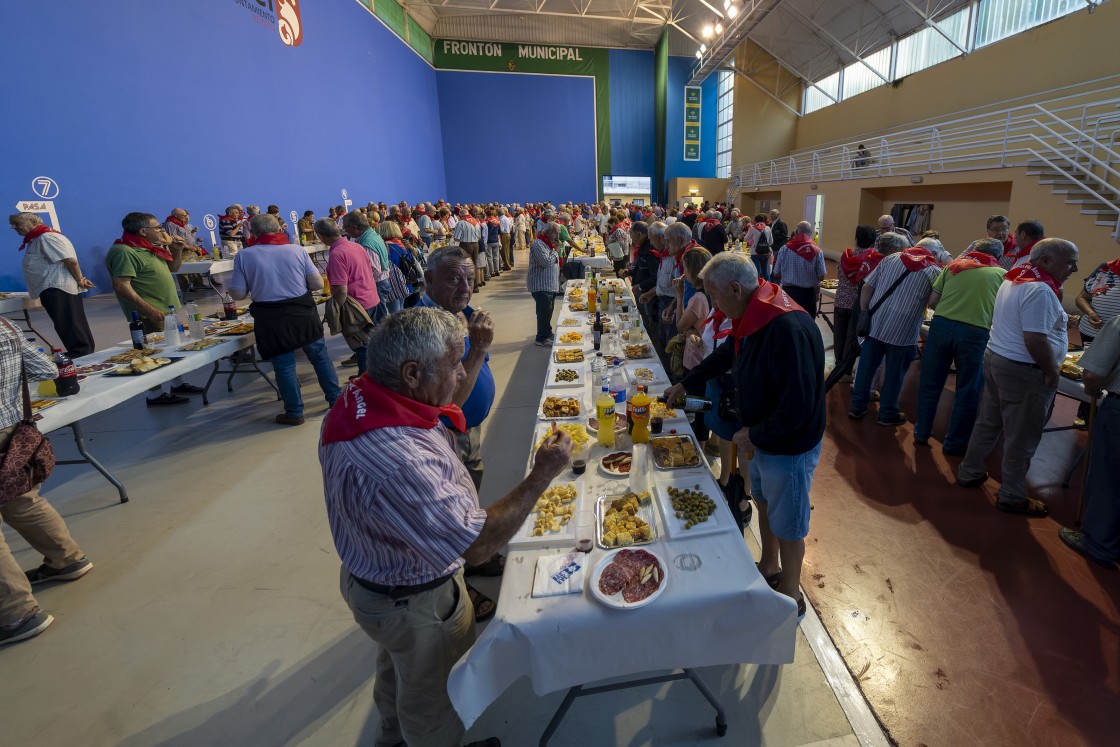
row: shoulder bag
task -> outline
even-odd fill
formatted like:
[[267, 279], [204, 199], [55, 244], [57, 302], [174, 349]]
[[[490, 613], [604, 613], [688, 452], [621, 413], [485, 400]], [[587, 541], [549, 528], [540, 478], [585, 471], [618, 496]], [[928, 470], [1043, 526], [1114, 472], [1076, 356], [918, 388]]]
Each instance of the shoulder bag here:
[[21, 347], [21, 377], [23, 408], [23, 420], [16, 425], [5, 451], [0, 456], [0, 505], [4, 505], [42, 483], [49, 477], [55, 464], [55, 456], [49, 440], [39, 431], [34, 422], [31, 405], [25, 365]]
[[909, 275], [909, 271], [904, 270], [903, 274], [896, 280], [882, 297], [871, 307], [865, 311], [861, 311], [857, 324], [857, 336], [862, 337], [866, 337], [870, 334], [871, 326], [872, 316]]

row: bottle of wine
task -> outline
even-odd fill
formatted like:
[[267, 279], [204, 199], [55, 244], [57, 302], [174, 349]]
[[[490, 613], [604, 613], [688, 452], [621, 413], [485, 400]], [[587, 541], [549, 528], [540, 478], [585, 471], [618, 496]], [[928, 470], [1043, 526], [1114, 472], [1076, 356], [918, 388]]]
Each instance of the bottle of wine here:
[[132, 310], [131, 315], [131, 320], [129, 324], [130, 335], [134, 349], [145, 349], [145, 334], [141, 320], [138, 312]]
[[[687, 413], [693, 413], [708, 412], [713, 409], [713, 404], [711, 400], [701, 397], [689, 395], [685, 395], [673, 403], [667, 403], [671, 407], [683, 409]], [[664, 397], [659, 397], [658, 401], [665, 402]]]
[[594, 350], [598, 351], [601, 350], [602, 337], [603, 333], [603, 325], [600, 312], [597, 311], [592, 329], [593, 333], [593, 340]]

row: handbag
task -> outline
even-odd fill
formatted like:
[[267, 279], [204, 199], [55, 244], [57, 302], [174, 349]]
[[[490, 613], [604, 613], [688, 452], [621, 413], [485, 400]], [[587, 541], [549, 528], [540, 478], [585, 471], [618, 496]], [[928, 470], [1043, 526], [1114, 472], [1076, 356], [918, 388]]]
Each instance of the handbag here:
[[612, 260], [619, 260], [624, 258], [626, 253], [624, 248], [620, 242], [611, 242], [607, 244], [608, 254]]
[[861, 310], [856, 329], [857, 336], [862, 337], [866, 337], [870, 335], [872, 316], [909, 275], [909, 271], [905, 271], [892, 285], [882, 297], [870, 308], [866, 310]]
[[45, 481], [50, 475], [55, 465], [55, 456], [49, 440], [37, 428], [33, 419], [25, 365], [21, 348], [21, 377], [23, 408], [23, 420], [18, 423], [12, 433], [6, 450], [0, 457], [0, 505], [4, 505]]

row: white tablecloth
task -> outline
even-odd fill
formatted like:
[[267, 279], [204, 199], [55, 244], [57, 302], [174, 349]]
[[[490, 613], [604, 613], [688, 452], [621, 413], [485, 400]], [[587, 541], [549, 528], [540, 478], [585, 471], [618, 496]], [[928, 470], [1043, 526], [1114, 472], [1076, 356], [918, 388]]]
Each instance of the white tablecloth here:
[[7, 298], [0, 299], [0, 314], [10, 313], [27, 309], [38, 308], [42, 306], [37, 299], [32, 302], [28, 292], [10, 292]]
[[[216, 260], [203, 260], [184, 262], [174, 274], [207, 274], [216, 275], [232, 271], [234, 262], [232, 258]], [[322, 244], [313, 244], [303, 247], [309, 256], [328, 251], [328, 247]]]
[[[629, 610], [607, 608], [585, 588], [581, 594], [543, 598], [530, 597], [536, 557], [573, 549], [570, 541], [542, 549], [510, 549], [496, 616], [470, 651], [459, 661], [449, 677], [448, 690], [454, 706], [468, 728], [515, 680], [526, 675], [539, 695], [607, 678], [651, 671], [747, 662], [777, 664], [793, 661], [796, 622], [794, 601], [771, 590], [760, 576], [711, 473], [703, 469], [654, 474], [652, 465], [635, 465], [632, 471], [636, 489], [652, 478], [685, 476], [704, 485], [731, 528], [723, 532], [669, 539], [660, 513], [656, 516], [660, 538], [647, 548], [660, 555], [668, 566], [667, 586], [659, 598], [645, 607]], [[588, 459], [587, 472], [579, 477], [568, 468], [554, 483], [578, 482], [587, 486], [582, 510], [575, 520], [579, 537], [594, 538], [594, 507], [597, 496], [625, 493], [631, 480], [608, 477], [599, 471], [598, 462], [608, 450], [596, 445]], [[549, 393], [573, 397], [580, 393], [590, 403], [591, 375], [583, 389], [548, 389]], [[683, 419], [665, 422], [665, 431], [691, 432]], [[656, 358], [639, 363], [656, 371], [660, 380], [666, 378]], [[597, 548], [587, 558], [589, 571], [607, 551]], [[564, 303], [559, 315], [586, 318], [588, 314], [572, 314]], [[590, 349], [590, 328], [580, 329]], [[558, 326], [558, 335], [574, 328]]]
[[[222, 343], [200, 351], [180, 351], [164, 347], [159, 343], [152, 343], [152, 347], [164, 349], [157, 357], [182, 357], [179, 361], [139, 376], [108, 376], [103, 373], [92, 374], [80, 382], [81, 390], [77, 395], [61, 398], [59, 404], [41, 411], [42, 418], [38, 425], [42, 432], [47, 433], [111, 408], [147, 391], [151, 387], [197, 370], [255, 344], [254, 333], [226, 338]], [[77, 359], [76, 366], [100, 362], [111, 356], [131, 349], [131, 343], [122, 343], [114, 347]]]

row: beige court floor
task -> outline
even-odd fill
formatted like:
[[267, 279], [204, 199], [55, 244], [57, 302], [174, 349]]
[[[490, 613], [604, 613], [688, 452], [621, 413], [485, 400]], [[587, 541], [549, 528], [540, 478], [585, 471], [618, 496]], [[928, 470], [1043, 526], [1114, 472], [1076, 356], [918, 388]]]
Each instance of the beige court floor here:
[[[374, 645], [358, 630], [338, 592], [338, 562], [326, 522], [315, 446], [325, 405], [306, 361], [299, 366], [309, 418], [304, 427], [282, 428], [270, 422], [280, 409], [271, 390], [253, 376], [238, 376], [232, 395], [215, 382], [211, 402], [148, 411], [140, 397], [86, 422], [89, 446], [127, 485], [132, 501], [119, 506], [113, 488], [88, 466], [59, 466], [44, 490], [96, 567], [81, 581], [45, 589], [37, 597], [57, 622], [39, 638], [0, 650], [0, 670], [7, 685], [0, 706], [0, 745], [371, 745], [378, 718], [372, 703]], [[731, 665], [699, 670], [729, 711], [729, 733], [718, 741], [712, 711], [688, 682], [655, 685], [579, 699], [552, 740], [553, 745], [681, 745], [854, 746], [860, 743], [804, 635], [798, 635], [795, 663], [782, 667]], [[488, 284], [474, 303], [495, 313], [498, 323], [491, 361], [500, 394], [484, 430], [485, 481], [481, 502], [490, 503], [518, 482], [524, 467], [548, 352], [533, 345], [533, 305], [520, 268]], [[498, 735], [506, 746], [535, 745], [563, 693], [538, 697], [521, 681], [494, 704], [468, 734], [469, 740]], [[127, 337], [127, 325], [111, 297], [101, 295], [86, 302], [99, 348]], [[6, 526], [5, 535], [24, 568], [40, 562], [22, 540]], [[68, 430], [53, 437], [60, 459], [75, 455]], [[336, 361], [348, 355], [339, 337], [329, 342]], [[479, 587], [496, 596], [499, 579], [481, 579]], [[50, 321], [36, 311], [35, 324], [49, 334]], [[188, 379], [204, 384], [202, 372]]]

